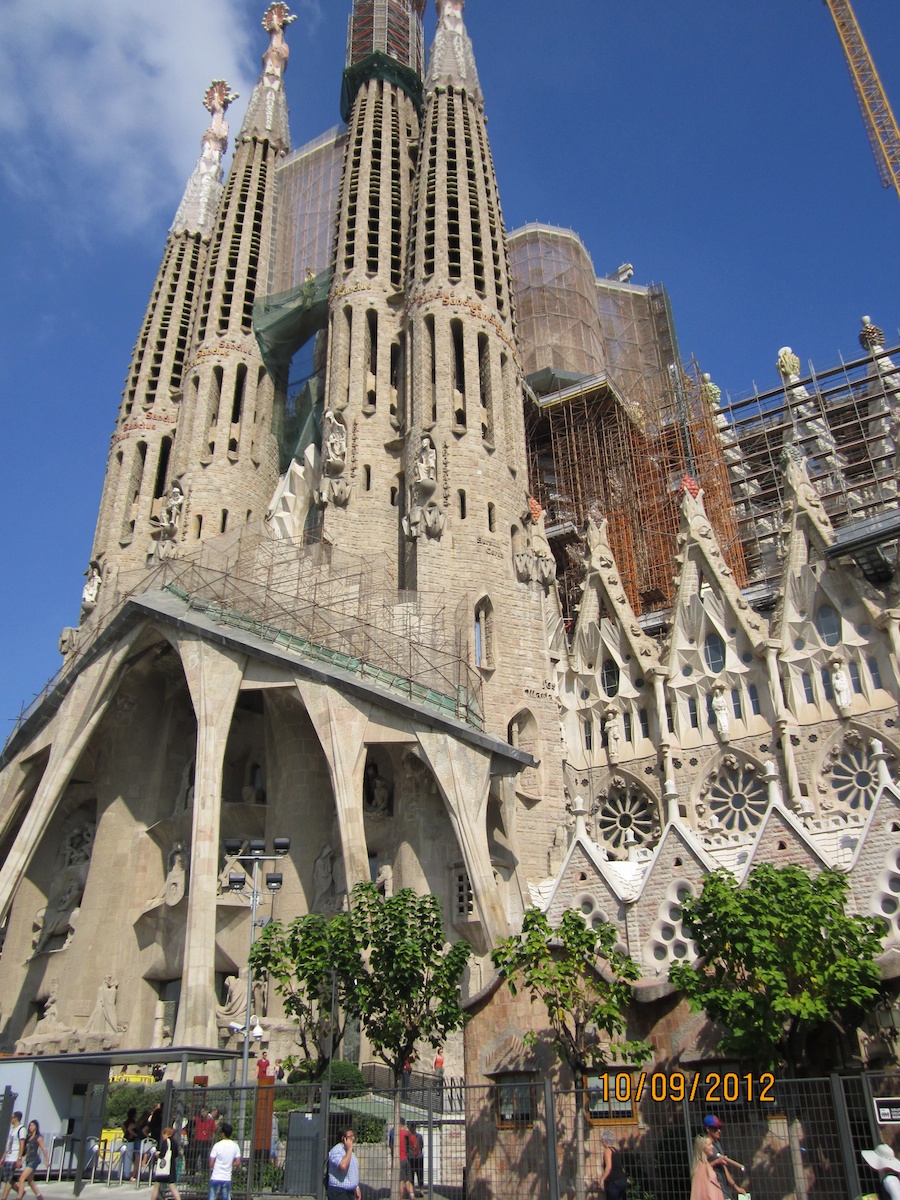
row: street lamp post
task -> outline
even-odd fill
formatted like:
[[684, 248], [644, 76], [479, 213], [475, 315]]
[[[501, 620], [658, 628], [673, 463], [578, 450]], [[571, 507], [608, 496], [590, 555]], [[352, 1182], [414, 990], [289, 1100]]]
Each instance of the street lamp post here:
[[[279, 861], [290, 851], [290, 838], [273, 838], [273, 854], [267, 854], [265, 841], [261, 839], [251, 839], [246, 842], [231, 839], [223, 841], [225, 852], [235, 862], [252, 865], [250, 943], [251, 952], [258, 923], [257, 916], [260, 896], [259, 877], [261, 863], [274, 863]], [[249, 1051], [251, 1036], [258, 1039], [263, 1033], [258, 1014], [253, 1014], [253, 998], [252, 973], [248, 957], [247, 984], [241, 1079], [242, 1097], [240, 1108], [238, 1140], [243, 1150], [246, 1104], [246, 1089], [248, 1085], [249, 1065]], [[282, 872], [267, 872], [265, 879], [266, 890], [274, 896], [282, 887], [283, 879]], [[242, 892], [247, 880], [246, 871], [234, 871], [229, 874], [229, 891]]]

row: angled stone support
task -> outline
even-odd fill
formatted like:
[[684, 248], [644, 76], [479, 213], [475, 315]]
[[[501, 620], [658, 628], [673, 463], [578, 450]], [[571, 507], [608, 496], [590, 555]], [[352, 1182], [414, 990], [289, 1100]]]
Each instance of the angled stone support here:
[[297, 677], [296, 685], [325, 754], [334, 793], [342, 850], [347, 891], [370, 877], [363, 811], [363, 789], [366, 758], [365, 734], [372, 711], [371, 705], [351, 699], [329, 686]]
[[197, 720], [197, 740], [191, 842], [191, 855], [182, 985], [174, 1038], [175, 1045], [212, 1046], [217, 1045], [215, 978], [217, 898], [220, 824], [224, 757], [235, 705], [247, 657], [204, 641], [195, 635], [178, 633], [172, 636], [181, 660]]
[[0, 916], [6, 913], [21, 879], [27, 869], [77, 764], [95, 730], [106, 712], [120, 680], [120, 669], [137, 635], [134, 630], [123, 641], [85, 668], [78, 676], [62, 703], [56, 718], [50, 757], [33, 801], [0, 872]]
[[446, 734], [423, 731], [418, 733], [419, 745], [434, 775], [444, 799], [462, 852], [488, 949], [493, 948], [501, 938], [508, 935], [508, 923], [497, 892], [487, 839], [487, 806], [490, 787], [490, 755], [485, 751], [455, 740]]

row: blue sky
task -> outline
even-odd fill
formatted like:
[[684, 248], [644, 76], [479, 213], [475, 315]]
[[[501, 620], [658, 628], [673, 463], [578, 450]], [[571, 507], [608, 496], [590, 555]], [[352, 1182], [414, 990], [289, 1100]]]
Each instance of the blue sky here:
[[[900, 200], [880, 186], [831, 18], [820, 0], [629, 1], [468, 0], [466, 20], [475, 45], [507, 228], [535, 219], [573, 228], [583, 238], [601, 275], [631, 261], [637, 283], [663, 282], [670, 293], [681, 346], [732, 396], [776, 385], [776, 350], [786, 343], [820, 368], [857, 355], [859, 318], [867, 313], [897, 342]], [[236, 130], [263, 50], [262, 0], [75, 0], [49, 10], [28, 0], [5, 0], [0, 10], [0, 226], [5, 270], [0, 297], [0, 395], [3, 405], [0, 505], [4, 514], [5, 583], [0, 595], [0, 718], [3, 730], [60, 664], [56, 643], [62, 626], [76, 623], [112, 427], [129, 359], [171, 221], [207, 121], [200, 100], [210, 78], [224, 75], [242, 96], [230, 112]], [[286, 83], [296, 146], [337, 122], [349, 0], [301, 0], [289, 37], [292, 55]], [[894, 107], [900, 114], [900, 17], [895, 0], [855, 0], [855, 9]]]

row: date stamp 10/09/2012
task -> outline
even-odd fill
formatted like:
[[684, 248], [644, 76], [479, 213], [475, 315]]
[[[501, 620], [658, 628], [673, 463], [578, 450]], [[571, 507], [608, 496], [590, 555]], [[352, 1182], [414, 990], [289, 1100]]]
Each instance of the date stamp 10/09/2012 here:
[[770, 1073], [752, 1074], [709, 1072], [696, 1074], [653, 1072], [619, 1072], [589, 1076], [589, 1091], [605, 1103], [614, 1101], [622, 1104], [645, 1101], [660, 1103], [668, 1101], [679, 1103], [685, 1100], [707, 1104], [762, 1103], [775, 1103], [775, 1076]]

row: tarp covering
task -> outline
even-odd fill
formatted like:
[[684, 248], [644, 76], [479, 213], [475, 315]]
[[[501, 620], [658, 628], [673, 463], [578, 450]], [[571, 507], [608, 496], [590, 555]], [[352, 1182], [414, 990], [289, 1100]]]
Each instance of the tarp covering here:
[[327, 326], [328, 312], [328, 298], [333, 272], [329, 269], [315, 276], [311, 276], [299, 287], [284, 293], [268, 296], [255, 302], [253, 320], [255, 334], [265, 366], [278, 385], [286, 386], [291, 360], [298, 349], [319, 331]]

